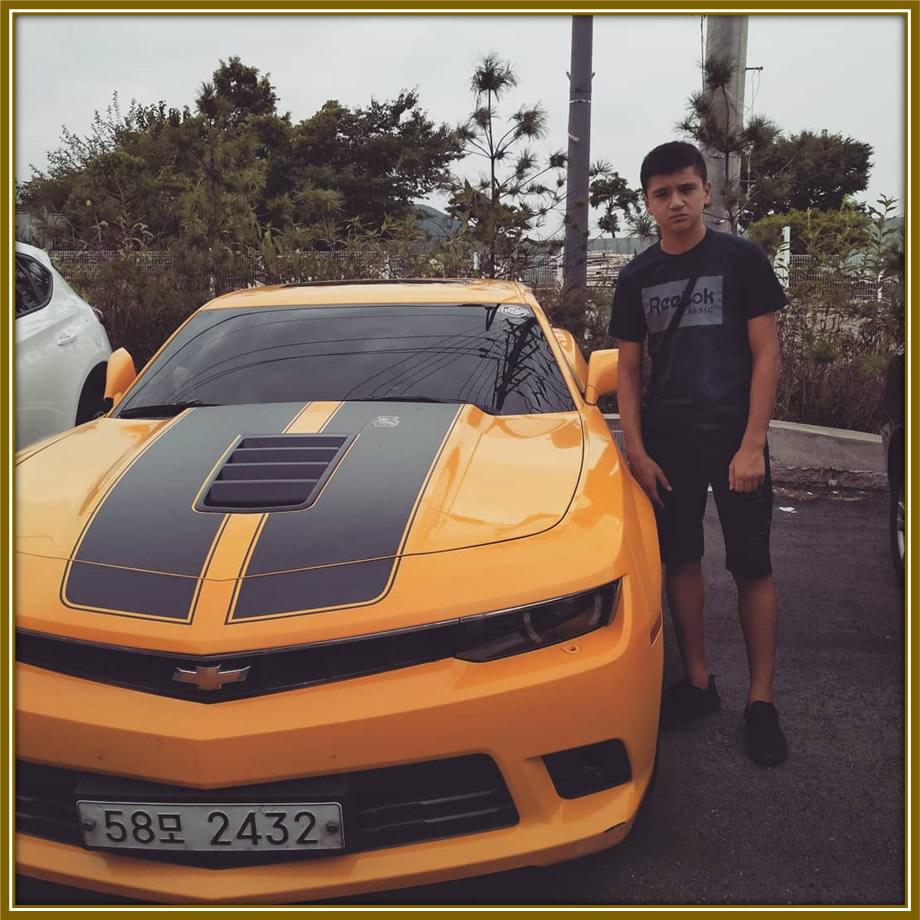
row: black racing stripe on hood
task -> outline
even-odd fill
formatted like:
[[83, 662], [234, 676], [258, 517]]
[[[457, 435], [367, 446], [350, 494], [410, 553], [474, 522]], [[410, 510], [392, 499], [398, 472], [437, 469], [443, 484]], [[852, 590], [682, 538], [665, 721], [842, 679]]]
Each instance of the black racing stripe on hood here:
[[302, 408], [302, 404], [273, 404], [262, 406], [226, 406], [192, 410], [151, 446], [125, 474], [105, 498], [84, 536], [75, 556], [76, 560], [170, 573], [197, 576], [222, 520], [222, 515], [197, 513], [193, 508], [197, 495], [216, 464], [236, 437], [242, 435], [280, 432]]
[[358, 604], [379, 596], [386, 587], [394, 563], [394, 559], [382, 559], [250, 578], [244, 584], [240, 600], [234, 612], [234, 620], [268, 617], [296, 612], [290, 606], [297, 603], [315, 609]]
[[74, 605], [91, 607], [115, 613], [130, 614], [187, 621], [195, 593], [197, 579], [183, 576], [176, 576], [76, 562], [72, 565], [67, 584], [67, 598]]
[[[120, 611], [187, 619], [190, 613], [185, 590], [177, 582], [187, 582], [194, 589], [225, 515], [195, 512], [194, 501], [216, 464], [239, 435], [280, 433], [303, 409], [303, 404], [280, 403], [276, 404], [210, 407], [190, 410], [138, 457], [103, 499], [77, 547], [62, 594], [66, 604], [112, 611], [114, 596], [122, 599]], [[126, 569], [138, 569], [161, 580], [135, 578], [132, 583], [159, 586], [156, 598], [124, 590]], [[187, 576], [173, 582], [169, 576]], [[77, 563], [97, 563], [85, 567]]]
[[[246, 570], [232, 618], [236, 620], [367, 602], [377, 598], [386, 588], [411, 515], [421, 491], [461, 407], [455, 405], [407, 403], [392, 404], [354, 403], [345, 404], [324, 427], [324, 433], [359, 435], [312, 507], [300, 511], [270, 514]], [[332, 566], [323, 575], [310, 576], [305, 570]]]
[[[312, 507], [300, 511], [270, 514], [245, 575], [259, 575], [392, 556], [398, 552], [405, 528], [422, 486], [444, 440], [461, 407], [454, 404], [396, 404], [354, 403], [345, 404], [324, 427], [323, 434], [359, 434], [352, 446]], [[381, 418], [400, 420], [394, 427], [375, 421]]]

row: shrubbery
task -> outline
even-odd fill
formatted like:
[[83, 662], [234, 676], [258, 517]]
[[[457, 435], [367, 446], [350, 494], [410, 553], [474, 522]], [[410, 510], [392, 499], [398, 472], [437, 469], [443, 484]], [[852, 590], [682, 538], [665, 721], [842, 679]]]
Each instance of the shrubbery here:
[[894, 220], [895, 200], [882, 197], [877, 208], [868, 207], [865, 230], [854, 237], [852, 225], [842, 224], [834, 234], [824, 222], [804, 227], [799, 236], [804, 257], [797, 271], [791, 272], [789, 288], [790, 306], [780, 314], [779, 326], [783, 365], [775, 416], [791, 421], [876, 432], [883, 419], [883, 404], [887, 364], [904, 335], [904, 270], [902, 233]]
[[152, 270], [129, 254], [100, 264], [90, 277], [69, 279], [82, 296], [105, 315], [113, 348], [126, 347], [139, 369], [184, 320], [208, 298], [207, 284], [208, 274], [199, 272], [194, 258], [179, 260], [173, 263], [169, 271]]
[[101, 253], [51, 253], [62, 273], [82, 296], [105, 313], [113, 348], [126, 347], [139, 370], [183, 320], [207, 301], [225, 292], [257, 285], [312, 281], [399, 277], [454, 277], [470, 275], [471, 254], [468, 246], [447, 240], [432, 249], [419, 246], [416, 220], [386, 221], [380, 230], [364, 230], [356, 222], [343, 230], [330, 226], [324, 249], [297, 248], [297, 239], [266, 235], [259, 246], [240, 246], [233, 250], [223, 247], [205, 251], [178, 245], [165, 251], [149, 252], [145, 250]]
[[[775, 415], [776, 419], [876, 432], [882, 420], [885, 371], [894, 348], [903, 341], [903, 257], [896, 243], [900, 237], [890, 220], [894, 202], [885, 199], [879, 209], [873, 209], [858, 248], [845, 226], [835, 242], [822, 222], [819, 234], [803, 236], [805, 258], [794, 265], [789, 280], [790, 305], [778, 315], [783, 363]], [[340, 235], [330, 231], [326, 250], [298, 249], [296, 240], [280, 236], [264, 238], [260, 246], [234, 252], [226, 248], [204, 253], [185, 248], [169, 253], [168, 266], [147, 267], [143, 253], [125, 253], [102, 264], [88, 277], [71, 276], [75, 287], [109, 318], [113, 345], [127, 347], [140, 368], [184, 318], [215, 294], [252, 284], [385, 277], [459, 277], [471, 275], [471, 251], [468, 241], [451, 239], [432, 249], [420, 246], [412, 224], [402, 222], [369, 232], [354, 224]], [[583, 344], [586, 353], [604, 346], [614, 288], [587, 289]], [[549, 287], [536, 292], [552, 323], [565, 324], [559, 287]]]

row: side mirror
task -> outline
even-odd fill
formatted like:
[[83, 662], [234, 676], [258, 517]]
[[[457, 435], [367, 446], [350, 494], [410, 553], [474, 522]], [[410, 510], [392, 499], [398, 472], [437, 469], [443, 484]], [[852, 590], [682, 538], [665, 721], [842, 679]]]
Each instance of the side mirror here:
[[589, 404], [596, 404], [600, 397], [616, 392], [618, 384], [618, 349], [613, 349], [595, 351], [591, 355], [588, 364], [587, 382], [585, 398]]
[[120, 348], [112, 353], [108, 361], [106, 373], [105, 398], [112, 400], [112, 407], [116, 406], [125, 392], [135, 380], [137, 374], [132, 357], [126, 349]]
[[561, 328], [553, 327], [553, 332], [558, 343], [561, 348], [569, 366], [576, 378], [580, 389], [584, 393], [587, 383], [587, 365], [582, 352], [572, 334], [567, 330]]

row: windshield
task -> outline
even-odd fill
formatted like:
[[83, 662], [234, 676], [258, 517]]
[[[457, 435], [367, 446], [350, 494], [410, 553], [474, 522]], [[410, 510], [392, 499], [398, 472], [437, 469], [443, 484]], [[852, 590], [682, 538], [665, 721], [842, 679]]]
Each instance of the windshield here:
[[537, 320], [529, 307], [516, 305], [459, 304], [455, 305], [393, 305], [215, 309], [200, 312], [191, 318], [145, 374], [116, 413], [138, 414], [143, 407], [176, 403], [223, 404], [396, 399], [471, 403], [495, 415], [572, 411], [573, 401]]

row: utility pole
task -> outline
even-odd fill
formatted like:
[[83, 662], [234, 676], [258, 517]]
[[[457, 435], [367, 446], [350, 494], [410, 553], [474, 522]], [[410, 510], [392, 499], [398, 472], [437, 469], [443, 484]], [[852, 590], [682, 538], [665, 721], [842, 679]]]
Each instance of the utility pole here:
[[566, 325], [579, 341], [584, 333], [584, 313], [587, 278], [587, 249], [590, 148], [590, 122], [592, 70], [593, 16], [572, 16], [572, 29], [569, 100], [568, 142], [565, 232], [562, 302]]
[[[725, 135], [737, 135], [743, 130], [748, 24], [748, 16], [708, 15], [707, 19], [706, 60], [715, 59], [729, 63], [732, 69], [732, 76], [725, 88], [725, 93], [717, 91], [710, 96], [716, 123], [726, 127]], [[704, 220], [708, 227], [725, 232], [737, 233], [737, 216], [733, 215], [725, 197], [726, 188], [737, 188], [740, 181], [741, 159], [737, 154], [704, 148], [703, 153], [712, 187], [711, 202]]]

